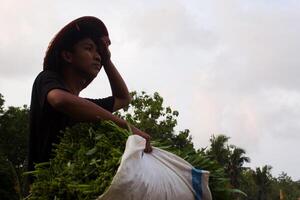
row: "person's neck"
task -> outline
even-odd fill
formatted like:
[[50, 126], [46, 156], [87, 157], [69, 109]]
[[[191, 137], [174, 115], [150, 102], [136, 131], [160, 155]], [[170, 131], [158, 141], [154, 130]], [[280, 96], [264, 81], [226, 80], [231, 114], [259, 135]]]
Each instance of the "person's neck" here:
[[86, 82], [86, 79], [82, 76], [76, 71], [73, 68], [69, 67], [65, 67], [62, 73], [64, 82], [65, 82], [66, 86], [71, 92], [73, 94], [77, 96], [79, 96], [80, 91], [83, 89]]

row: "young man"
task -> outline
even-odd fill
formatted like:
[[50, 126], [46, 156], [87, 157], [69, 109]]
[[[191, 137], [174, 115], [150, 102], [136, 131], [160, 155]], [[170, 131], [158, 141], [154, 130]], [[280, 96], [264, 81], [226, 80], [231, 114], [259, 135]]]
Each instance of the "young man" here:
[[[57, 134], [67, 126], [71, 126], [79, 122], [96, 122], [100, 120], [111, 120], [123, 128], [127, 128], [127, 122], [111, 113], [122, 108], [130, 103], [131, 98], [125, 83], [118, 71], [112, 62], [110, 52], [108, 48], [110, 42], [107, 30], [102, 21], [95, 17], [86, 16], [77, 19], [71, 22], [58, 32], [49, 44], [44, 60], [43, 69], [38, 75], [35, 80], [32, 89], [30, 112], [30, 128], [28, 160], [28, 171], [34, 170], [34, 163], [44, 162], [49, 160], [51, 156], [52, 143], [59, 143]], [[112, 96], [96, 99], [84, 98], [79, 97], [79, 93], [97, 76], [102, 67], [102, 65], [107, 75], [110, 83], [112, 92]], [[140, 135], [146, 139], [145, 152], [151, 152], [150, 136], [137, 128], [130, 125], [134, 134]], [[29, 184], [33, 183], [33, 177], [29, 177]]]

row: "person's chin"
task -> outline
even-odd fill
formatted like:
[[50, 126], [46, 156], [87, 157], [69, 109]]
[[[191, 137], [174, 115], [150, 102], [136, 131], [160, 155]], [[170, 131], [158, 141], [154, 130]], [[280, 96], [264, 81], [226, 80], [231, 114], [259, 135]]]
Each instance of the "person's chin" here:
[[93, 73], [95, 74], [95, 78], [97, 76], [100, 71], [101, 70], [97, 68], [93, 68]]
[[89, 80], [92, 80], [97, 77], [97, 76], [99, 72], [100, 71], [95, 69], [91, 69], [89, 70], [85, 70], [83, 73], [85, 78]]
[[88, 75], [89, 77], [87, 78], [91, 79], [95, 79], [97, 76], [100, 70], [94, 69], [93, 69], [89, 71]]

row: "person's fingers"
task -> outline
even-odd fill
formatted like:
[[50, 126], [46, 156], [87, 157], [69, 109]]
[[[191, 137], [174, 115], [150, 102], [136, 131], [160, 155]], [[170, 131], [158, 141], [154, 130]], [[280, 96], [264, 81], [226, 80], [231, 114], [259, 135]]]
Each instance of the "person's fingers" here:
[[107, 47], [111, 44], [111, 42], [108, 36], [104, 36], [101, 38], [101, 42], [105, 44], [106, 48]]
[[146, 143], [144, 151], [145, 153], [149, 153], [152, 152], [152, 148], [149, 140], [147, 140]]
[[152, 148], [150, 145], [148, 148], [147, 146], [147, 152], [145, 153], [151, 153], [153, 149]]
[[150, 147], [146, 147], [148, 148], [145, 148], [144, 152], [147, 153], [151, 153], [152, 152], [152, 148]]
[[100, 46], [102, 49], [103, 50], [107, 48], [107, 46], [106, 42], [104, 38], [101, 38], [100, 41]]
[[146, 153], [151, 153], [152, 151], [152, 149], [148, 147], [149, 148], [145, 148], [144, 151]]
[[148, 153], [149, 149], [148, 148], [148, 144], [146, 142], [144, 152], [147, 153]]
[[112, 44], [111, 43], [110, 38], [108, 36], [104, 36], [104, 38], [108, 45]]

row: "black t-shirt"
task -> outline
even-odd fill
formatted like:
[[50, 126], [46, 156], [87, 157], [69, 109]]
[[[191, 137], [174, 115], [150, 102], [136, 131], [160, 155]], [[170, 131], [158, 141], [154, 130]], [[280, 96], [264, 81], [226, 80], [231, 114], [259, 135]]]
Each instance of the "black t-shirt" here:
[[[28, 171], [34, 170], [34, 163], [44, 162], [48, 161], [52, 156], [51, 150], [52, 148], [52, 143], [58, 143], [59, 141], [58, 135], [60, 130], [64, 130], [66, 126], [72, 126], [77, 123], [71, 118], [63, 113], [56, 110], [48, 103], [47, 98], [47, 93], [52, 89], [61, 89], [70, 92], [67, 88], [61, 76], [57, 73], [53, 71], [48, 70], [44, 70], [39, 73], [34, 81], [32, 89], [30, 111], [30, 118], [29, 127], [30, 131], [29, 138], [28, 161]], [[84, 98], [94, 103], [111, 112], [113, 111], [114, 100], [113, 96], [108, 96], [110, 97], [96, 99]], [[29, 177], [30, 184], [33, 180], [32, 177]]]

